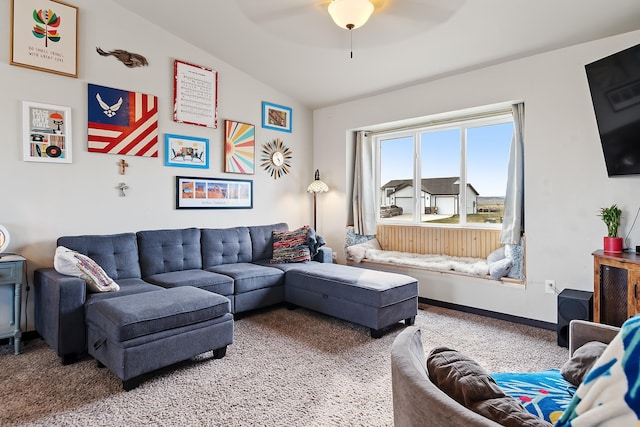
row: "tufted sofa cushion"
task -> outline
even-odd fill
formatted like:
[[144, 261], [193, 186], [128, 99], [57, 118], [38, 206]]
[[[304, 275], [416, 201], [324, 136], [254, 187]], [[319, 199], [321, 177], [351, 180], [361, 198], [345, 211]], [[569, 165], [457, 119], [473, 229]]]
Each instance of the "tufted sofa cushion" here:
[[57, 246], [63, 246], [87, 256], [99, 264], [108, 276], [115, 280], [131, 278], [141, 278], [141, 272], [139, 264], [138, 247], [136, 237], [134, 233], [121, 233], [123, 234], [105, 235], [96, 235], [70, 236], [60, 237], [57, 241]]
[[207, 269], [218, 265], [251, 262], [252, 258], [252, 250], [251, 239], [248, 227], [234, 227], [236, 228], [216, 229], [201, 229], [201, 240], [203, 264], [202, 268]]
[[273, 244], [272, 231], [288, 231], [288, 225], [285, 223], [277, 223], [277, 224], [258, 226], [253, 226], [249, 227], [249, 231], [252, 245], [252, 261], [258, 261], [272, 258], [273, 254]]
[[181, 229], [138, 231], [137, 236], [140, 257], [140, 265], [142, 278], [156, 274], [202, 268], [202, 263], [200, 237], [200, 230], [196, 228]]

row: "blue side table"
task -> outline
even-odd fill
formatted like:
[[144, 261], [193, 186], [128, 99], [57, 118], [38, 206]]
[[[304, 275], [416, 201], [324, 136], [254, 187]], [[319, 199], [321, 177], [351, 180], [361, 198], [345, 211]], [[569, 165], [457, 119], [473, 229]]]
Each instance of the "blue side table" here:
[[15, 349], [15, 355], [20, 354], [21, 350], [20, 344], [21, 340], [20, 320], [21, 318], [21, 292], [24, 264], [26, 260], [22, 256], [16, 255], [5, 255], [0, 257], [0, 286], [10, 286], [14, 288], [13, 297], [13, 306], [12, 315], [9, 324], [0, 323], [0, 338], [12, 338]]

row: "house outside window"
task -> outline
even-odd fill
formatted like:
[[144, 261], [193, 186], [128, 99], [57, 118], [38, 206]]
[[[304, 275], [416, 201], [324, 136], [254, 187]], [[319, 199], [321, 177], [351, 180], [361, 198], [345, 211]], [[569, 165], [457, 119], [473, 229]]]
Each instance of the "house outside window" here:
[[499, 227], [503, 219], [510, 145], [513, 133], [513, 122], [512, 115], [503, 111], [481, 117], [450, 120], [446, 123], [427, 125], [401, 131], [377, 132], [374, 138], [376, 149], [379, 222], [387, 222], [430, 225], [445, 224], [487, 228]]

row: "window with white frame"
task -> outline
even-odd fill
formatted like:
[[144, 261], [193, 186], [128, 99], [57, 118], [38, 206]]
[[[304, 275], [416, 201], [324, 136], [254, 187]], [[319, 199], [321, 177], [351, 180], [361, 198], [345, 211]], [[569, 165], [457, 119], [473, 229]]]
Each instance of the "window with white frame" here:
[[374, 138], [378, 166], [376, 175], [378, 194], [377, 200], [379, 222], [389, 222], [413, 224], [455, 224], [472, 227], [499, 227], [502, 222], [504, 213], [504, 197], [506, 188], [510, 146], [514, 129], [512, 113], [502, 112], [414, 127], [409, 129], [375, 133]]

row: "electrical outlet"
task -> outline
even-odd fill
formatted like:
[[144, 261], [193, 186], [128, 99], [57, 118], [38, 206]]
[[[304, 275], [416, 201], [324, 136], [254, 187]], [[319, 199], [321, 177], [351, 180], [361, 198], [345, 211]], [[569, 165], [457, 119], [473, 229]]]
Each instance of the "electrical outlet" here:
[[556, 293], [555, 288], [555, 280], [551, 280], [547, 279], [546, 281], [545, 279], [545, 293]]

